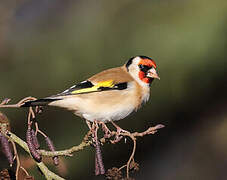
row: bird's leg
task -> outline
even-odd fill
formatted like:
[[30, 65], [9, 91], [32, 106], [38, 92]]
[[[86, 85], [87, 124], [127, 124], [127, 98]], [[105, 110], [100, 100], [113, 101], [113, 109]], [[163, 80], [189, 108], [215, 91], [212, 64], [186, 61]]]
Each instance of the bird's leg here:
[[97, 140], [97, 132], [99, 127], [98, 126], [97, 121], [92, 122], [92, 126], [90, 122], [86, 121], [89, 128], [91, 132], [93, 144], [95, 147], [95, 144]]
[[92, 127], [90, 121], [86, 120], [86, 123], [90, 131], [91, 129], [92, 131]]
[[101, 124], [103, 132], [104, 132], [104, 138], [110, 138], [112, 133], [111, 132], [110, 130], [104, 122], [100, 121], [99, 124]]
[[91, 126], [91, 122], [87, 120], [86, 119], [86, 123], [89, 129], [88, 134], [87, 132], [86, 138], [91, 137], [93, 142], [94, 142], [94, 138], [93, 140], [94, 136], [94, 132], [93, 123]]

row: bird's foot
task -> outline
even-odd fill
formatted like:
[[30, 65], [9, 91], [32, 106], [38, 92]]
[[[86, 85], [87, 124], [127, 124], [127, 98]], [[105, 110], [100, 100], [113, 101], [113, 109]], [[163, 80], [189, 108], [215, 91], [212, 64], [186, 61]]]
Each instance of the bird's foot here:
[[90, 121], [86, 120], [86, 123], [90, 131], [92, 130], [92, 126]]
[[120, 127], [115, 123], [111, 121], [111, 122], [116, 129], [118, 131], [116, 131], [118, 135], [121, 135], [123, 133], [129, 133], [130, 135], [130, 132], [126, 130], [125, 130]]
[[111, 131], [107, 126], [105, 123], [100, 121], [99, 124], [101, 124], [102, 128], [102, 130], [104, 133], [104, 138], [110, 138], [112, 136], [112, 132]]
[[130, 132], [126, 130], [125, 130], [120, 127], [115, 123], [111, 121], [111, 122], [116, 129], [116, 133], [115, 138], [112, 142], [111, 140], [112, 143], [116, 143], [120, 141], [123, 137], [123, 134], [130, 134]]

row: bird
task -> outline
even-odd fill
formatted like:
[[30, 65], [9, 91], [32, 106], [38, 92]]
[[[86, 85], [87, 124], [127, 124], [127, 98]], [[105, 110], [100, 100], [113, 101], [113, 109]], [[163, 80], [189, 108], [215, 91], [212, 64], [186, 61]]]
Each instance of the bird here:
[[157, 72], [157, 66], [155, 62], [152, 58], [145, 56], [139, 56], [141, 55], [132, 57], [122, 66], [109, 69], [100, 72], [92, 76], [86, 80], [76, 84], [64, 91], [55, 95], [40, 99], [28, 101], [23, 104], [22, 107], [43, 106], [54, 106], [64, 108], [71, 111], [76, 115], [86, 120], [87, 124], [91, 129], [90, 123], [97, 122], [105, 125], [105, 123], [112, 122], [115, 127], [120, 131], [123, 130], [113, 122], [123, 119], [133, 112], [138, 110], [141, 106], [149, 100], [150, 94], [150, 88], [154, 79], [160, 79]]

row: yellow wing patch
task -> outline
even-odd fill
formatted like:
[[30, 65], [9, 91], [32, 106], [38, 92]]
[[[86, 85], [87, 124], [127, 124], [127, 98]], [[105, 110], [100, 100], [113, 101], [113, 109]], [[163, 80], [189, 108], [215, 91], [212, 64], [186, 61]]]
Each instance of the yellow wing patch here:
[[98, 82], [98, 84], [94, 86], [98, 87], [110, 87], [110, 88], [114, 87], [114, 81], [112, 80], [109, 80], [105, 81]]
[[106, 87], [113, 88], [114, 86], [115, 85], [113, 80], [109, 80], [105, 81], [98, 82], [98, 84], [94, 85], [95, 86], [89, 88], [85, 88], [73, 91], [70, 93], [75, 94], [86, 93], [99, 91], [99, 88], [102, 87]]

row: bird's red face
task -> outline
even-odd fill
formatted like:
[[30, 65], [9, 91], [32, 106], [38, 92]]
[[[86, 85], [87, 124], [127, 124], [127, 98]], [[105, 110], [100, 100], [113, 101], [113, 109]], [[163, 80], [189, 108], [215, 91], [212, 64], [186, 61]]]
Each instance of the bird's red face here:
[[141, 80], [146, 83], [151, 83], [153, 79], [160, 79], [160, 78], [157, 73], [156, 70], [157, 67], [156, 64], [153, 59], [152, 59], [148, 57], [144, 57], [140, 56], [141, 59], [140, 60], [138, 65], [140, 70], [139, 72], [139, 76], [140, 80]]

